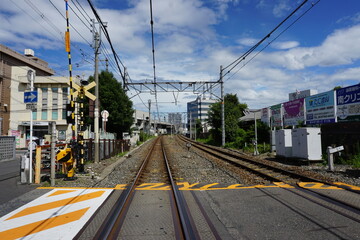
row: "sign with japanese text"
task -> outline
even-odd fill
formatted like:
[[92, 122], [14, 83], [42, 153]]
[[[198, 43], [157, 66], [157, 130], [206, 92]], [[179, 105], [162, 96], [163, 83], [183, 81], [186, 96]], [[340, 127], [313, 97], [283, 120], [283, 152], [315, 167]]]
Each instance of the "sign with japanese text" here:
[[278, 104], [270, 107], [271, 111], [271, 122], [273, 127], [281, 127], [283, 126], [282, 117], [282, 104]]
[[359, 121], [360, 119], [360, 84], [356, 85], [355, 85], [344, 88], [339, 89], [336, 91], [337, 113], [338, 120], [339, 122], [344, 121]]
[[331, 123], [336, 122], [336, 118], [335, 95], [335, 91], [331, 90], [331, 91], [326, 92], [307, 97], [305, 98], [306, 114], [306, 124], [309, 125], [322, 124], [327, 123]]
[[268, 108], [263, 108], [261, 111], [261, 121], [269, 125], [270, 125], [270, 109]]
[[287, 126], [294, 126], [299, 125], [303, 122], [305, 121], [304, 116], [304, 98], [300, 98], [302, 99], [298, 99], [284, 103], [283, 102], [284, 116], [284, 125]]

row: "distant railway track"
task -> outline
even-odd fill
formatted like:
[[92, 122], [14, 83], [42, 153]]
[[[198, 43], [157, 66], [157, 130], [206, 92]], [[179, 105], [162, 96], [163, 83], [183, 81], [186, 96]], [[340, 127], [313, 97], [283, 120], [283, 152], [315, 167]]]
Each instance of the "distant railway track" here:
[[311, 182], [318, 182], [319, 180], [314, 178], [303, 175], [277, 167], [260, 162], [257, 161], [249, 157], [244, 154], [239, 153], [225, 150], [208, 145], [202, 144], [184, 137], [185, 136], [178, 135], [179, 139], [184, 142], [189, 142], [195, 147], [215, 157], [223, 160], [234, 165], [245, 169], [262, 177], [267, 180], [275, 182], [283, 182], [289, 184], [294, 184], [300, 181]]
[[[100, 227], [93, 239], [117, 239], [123, 225], [126, 220], [126, 216], [137, 193], [135, 190], [141, 184], [149, 182], [160, 182], [169, 184], [170, 188], [169, 195], [168, 193], [171, 209], [169, 212], [172, 216], [175, 235], [176, 239], [200, 239], [200, 238], [186, 202], [185, 198], [179, 190], [173, 178], [170, 166], [164, 149], [162, 137], [158, 137], [153, 143], [150, 150], [145, 158], [136, 175], [132, 183], [123, 191], [103, 223]], [[216, 230], [212, 229], [215, 237], [216, 235]], [[157, 193], [161, 194], [159, 190]], [[211, 226], [210, 222], [207, 223]]]
[[[346, 209], [353, 213], [360, 215], [360, 208], [350, 203], [337, 198], [334, 198], [326, 194], [303, 187], [299, 184], [300, 182], [317, 183], [322, 183], [326, 185], [332, 186], [353, 192], [360, 195], [360, 190], [355, 190], [338, 184], [311, 177], [292, 171], [288, 171], [288, 170], [258, 161], [244, 154], [215, 147], [196, 142], [178, 134], [179, 139], [186, 144], [186, 143], [190, 142], [192, 146], [212, 156], [249, 171], [270, 181], [277, 182], [282, 182], [291, 186], [299, 190], [303, 194], [307, 194], [306, 198], [310, 199], [309, 195], [318, 198]], [[292, 191], [291, 189], [287, 189], [288, 191]]]

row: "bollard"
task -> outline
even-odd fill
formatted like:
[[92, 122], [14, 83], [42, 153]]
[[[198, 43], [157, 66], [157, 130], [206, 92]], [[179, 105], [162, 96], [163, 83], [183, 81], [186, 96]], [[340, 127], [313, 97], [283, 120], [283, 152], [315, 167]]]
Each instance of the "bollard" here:
[[345, 149], [343, 148], [345, 147], [341, 146], [333, 148], [329, 146], [328, 146], [327, 150], [328, 158], [329, 171], [334, 171], [334, 163], [333, 154], [337, 152], [339, 152]]

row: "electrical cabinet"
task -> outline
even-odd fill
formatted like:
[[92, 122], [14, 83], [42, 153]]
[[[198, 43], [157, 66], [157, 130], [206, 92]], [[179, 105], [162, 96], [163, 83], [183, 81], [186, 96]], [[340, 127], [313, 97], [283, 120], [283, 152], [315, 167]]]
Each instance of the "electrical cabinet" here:
[[321, 132], [320, 128], [300, 128], [298, 129], [293, 129], [292, 132], [292, 153], [293, 157], [298, 158], [300, 158], [310, 160], [321, 160], [322, 156], [321, 143]]
[[291, 137], [292, 130], [290, 129], [282, 129], [276, 131], [276, 155], [282, 157], [292, 157], [292, 135]]

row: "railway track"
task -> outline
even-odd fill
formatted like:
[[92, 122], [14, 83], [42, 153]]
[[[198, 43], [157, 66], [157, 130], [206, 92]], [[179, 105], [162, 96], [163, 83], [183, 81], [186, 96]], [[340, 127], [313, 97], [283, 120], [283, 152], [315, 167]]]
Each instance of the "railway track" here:
[[[304, 187], [299, 182], [317, 183], [321, 183], [325, 185], [340, 188], [354, 193], [354, 196], [358, 196], [360, 192], [359, 190], [349, 189], [348, 186], [344, 186], [334, 183], [311, 177], [292, 171], [284, 169], [255, 160], [244, 154], [232, 151], [229, 151], [197, 142], [184, 137], [185, 136], [178, 135], [179, 140], [185, 144], [191, 143], [192, 146], [212, 156], [249, 171], [264, 178], [264, 179], [275, 182], [280, 182], [288, 184], [297, 190], [296, 194], [300, 195], [308, 200], [315, 201], [314, 198], [320, 199], [332, 205], [346, 210], [346, 216], [348, 217], [354, 214], [360, 217], [360, 207], [353, 204], [346, 200], [332, 197], [325, 193]], [[292, 189], [285, 189], [294, 193], [296, 192]], [[360, 222], [357, 216], [357, 221]], [[340, 214], [343, 211], [339, 211]]]
[[277, 167], [260, 162], [250, 158], [245, 155], [235, 152], [232, 152], [211, 146], [203, 144], [197, 142], [184, 137], [185, 136], [178, 135], [178, 138], [185, 143], [189, 142], [195, 147], [206, 153], [223, 160], [236, 166], [243, 168], [260, 176], [267, 180], [275, 182], [283, 182], [289, 184], [295, 184], [300, 181], [311, 182], [318, 182], [319, 180], [314, 178], [299, 174], [293, 171], [290, 171]]
[[[169, 162], [164, 149], [162, 137], [158, 137], [153, 143], [150, 150], [139, 169], [133, 181], [121, 194], [105, 220], [96, 233], [93, 239], [117, 239], [123, 228], [131, 228], [135, 225], [140, 226], [144, 224], [144, 221], [156, 221], [152, 215], [149, 219], [143, 219], [139, 218], [137, 222], [127, 216], [127, 213], [133, 211], [131, 208], [135, 208], [147, 205], [148, 198], [142, 195], [141, 191], [135, 190], [139, 185], [147, 183], [165, 183], [169, 185], [169, 191], [154, 191], [150, 197], [164, 200], [168, 204], [162, 204], [163, 214], [160, 216], [168, 215], [168, 222], [172, 220], [172, 226], [163, 230], [173, 234], [175, 239], [200, 239], [200, 236], [190, 212], [191, 212], [183, 195], [179, 190], [173, 178]], [[208, 224], [212, 230], [216, 240], [217, 234], [210, 221], [207, 219]]]

